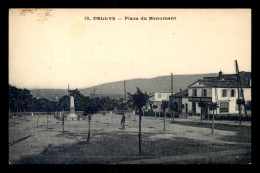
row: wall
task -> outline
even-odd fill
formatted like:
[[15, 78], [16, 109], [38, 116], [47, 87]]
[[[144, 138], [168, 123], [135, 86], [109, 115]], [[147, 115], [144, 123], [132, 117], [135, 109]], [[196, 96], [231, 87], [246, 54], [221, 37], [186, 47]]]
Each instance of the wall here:
[[192, 113], [192, 102], [190, 102], [189, 103], [188, 98], [182, 98], [182, 104], [184, 104], [184, 110], [183, 108], [182, 113], [186, 113], [186, 102], [188, 106], [188, 113]]
[[[154, 101], [160, 101], [165, 100], [169, 101], [169, 95], [170, 97], [171, 93], [163, 93], [155, 92], [154, 95]], [[159, 99], [158, 95], [161, 94], [161, 96]]]
[[[236, 108], [237, 92], [237, 88], [218, 88], [216, 89], [217, 93], [217, 100], [216, 97], [215, 88], [213, 88], [212, 91], [212, 101], [215, 102], [218, 100], [218, 104], [220, 102], [229, 102], [229, 112], [227, 113], [235, 114], [240, 112], [236, 109]], [[250, 101], [251, 99], [251, 88], [244, 88], [243, 91], [244, 91], [244, 95], [245, 101]], [[222, 90], [225, 89], [227, 90], [227, 97], [222, 97]], [[235, 91], [235, 97], [231, 97], [231, 90], [234, 89]], [[218, 115], [219, 114], [227, 114], [225, 113], [220, 113], [219, 107], [217, 110]]]

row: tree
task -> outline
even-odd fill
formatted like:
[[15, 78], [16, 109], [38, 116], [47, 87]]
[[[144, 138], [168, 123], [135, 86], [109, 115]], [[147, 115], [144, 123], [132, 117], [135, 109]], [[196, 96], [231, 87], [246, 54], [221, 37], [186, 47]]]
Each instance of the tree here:
[[70, 109], [70, 97], [67, 95], [64, 96], [59, 99], [58, 105], [58, 109], [61, 111], [65, 110], [63, 111], [69, 111]]
[[169, 102], [165, 100], [162, 100], [161, 109], [162, 111], [163, 109], [164, 117], [164, 126], [163, 130], [165, 131], [165, 127], [166, 113], [166, 109], [168, 108], [169, 104]]
[[142, 113], [142, 109], [145, 105], [146, 106], [147, 101], [149, 100], [149, 95], [145, 92], [144, 94], [137, 86], [137, 90], [136, 93], [133, 94], [129, 93], [130, 97], [131, 98], [133, 102], [133, 106], [137, 108], [139, 111], [139, 155], [141, 152], [141, 137], [142, 137], [141, 133], [141, 129]]
[[88, 98], [90, 99], [86, 99], [85, 104], [85, 106], [83, 116], [87, 116], [88, 120], [88, 133], [87, 142], [91, 141], [90, 140], [90, 128], [92, 117], [92, 115], [98, 112], [98, 104], [96, 103], [96, 99], [94, 98], [95, 99]]
[[168, 101], [169, 108], [171, 111], [171, 116], [173, 117], [171, 117], [174, 122], [174, 118], [173, 111], [175, 111], [175, 115], [177, 110], [178, 110], [178, 105], [176, 101], [175, 102], [171, 101], [169, 103]]
[[217, 110], [218, 106], [219, 107], [217, 103], [216, 102], [212, 102], [208, 104], [210, 110], [213, 111], [212, 124], [212, 135], [214, 132], [214, 111]]

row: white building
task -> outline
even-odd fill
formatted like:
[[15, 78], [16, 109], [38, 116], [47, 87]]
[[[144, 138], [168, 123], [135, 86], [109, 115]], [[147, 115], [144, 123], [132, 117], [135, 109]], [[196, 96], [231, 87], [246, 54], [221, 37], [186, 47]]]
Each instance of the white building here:
[[[236, 79], [237, 78], [236, 74], [224, 75], [219, 71], [219, 76], [215, 77], [206, 77], [197, 81], [189, 86], [188, 93], [189, 101], [192, 102], [192, 113], [197, 114], [201, 113], [201, 109], [198, 105], [198, 101], [208, 101], [217, 102], [219, 106], [217, 110], [217, 114], [238, 114], [238, 107], [236, 103], [238, 96], [237, 82]], [[251, 73], [247, 72], [241, 72], [240, 75], [244, 96], [245, 101], [251, 101]], [[202, 113], [206, 113], [210, 110], [204, 109], [203, 108]], [[240, 91], [240, 98], [242, 98], [241, 91]]]
[[151, 94], [152, 96], [150, 99], [150, 100], [152, 103], [152, 105], [155, 105], [159, 108], [156, 109], [160, 109], [161, 105], [163, 100], [169, 101], [169, 96], [172, 94], [168, 92], [155, 92]]

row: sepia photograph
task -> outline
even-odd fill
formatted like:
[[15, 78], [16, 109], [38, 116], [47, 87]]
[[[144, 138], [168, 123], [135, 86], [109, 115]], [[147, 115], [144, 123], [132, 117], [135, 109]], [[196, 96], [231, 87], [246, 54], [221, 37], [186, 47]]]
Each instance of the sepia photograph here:
[[8, 165], [56, 164], [117, 165], [173, 165], [229, 164], [246, 165], [251, 164], [251, 66], [252, 12], [250, 8], [210, 9], [186, 9], [176, 8], [156, 9], [50, 8], [9, 8], [8, 21], [8, 148]]

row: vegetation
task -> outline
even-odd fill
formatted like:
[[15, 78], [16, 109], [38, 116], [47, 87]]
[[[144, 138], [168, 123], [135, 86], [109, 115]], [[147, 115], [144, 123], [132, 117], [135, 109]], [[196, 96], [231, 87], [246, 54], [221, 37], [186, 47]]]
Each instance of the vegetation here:
[[128, 93], [130, 102], [131, 103], [133, 104], [131, 105], [139, 110], [139, 152], [141, 155], [141, 128], [142, 112], [142, 108], [145, 106], [149, 99], [149, 95], [145, 92], [144, 94], [137, 86], [137, 90], [135, 94]]
[[88, 133], [87, 142], [91, 141], [90, 140], [90, 128], [92, 117], [93, 114], [97, 113], [99, 109], [98, 110], [98, 105], [96, 101], [97, 99], [88, 98], [84, 101], [86, 101], [85, 104], [86, 102], [83, 115], [86, 116], [87, 116], [88, 120]]
[[[57, 101], [51, 101], [45, 98], [35, 98], [30, 92], [30, 90], [24, 89], [20, 89], [13, 86], [9, 85], [9, 112], [47, 112], [49, 113], [55, 111], [69, 111], [70, 109], [70, 98], [67, 94], [62, 97]], [[98, 111], [105, 111], [117, 109], [118, 110], [127, 110], [129, 106], [130, 108], [133, 107], [129, 101], [129, 103], [125, 103], [124, 104], [123, 99], [115, 100], [117, 99], [111, 99], [110, 97], [106, 97], [98, 98], [100, 97], [96, 97], [92, 99], [95, 100], [96, 108], [97, 106]], [[79, 90], [75, 89], [76, 90], [70, 90], [70, 95], [74, 96], [75, 106], [75, 111], [84, 111], [86, 106], [86, 103], [90, 98], [81, 94]]]
[[214, 132], [214, 111], [217, 110], [218, 106], [219, 107], [217, 103], [216, 102], [212, 102], [208, 104], [210, 110], [213, 111], [212, 124], [212, 135]]
[[166, 114], [166, 109], [168, 108], [169, 104], [169, 102], [164, 100], [162, 100], [161, 109], [163, 111], [164, 115], [164, 126], [163, 130], [165, 130], [165, 126]]

